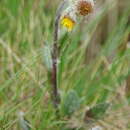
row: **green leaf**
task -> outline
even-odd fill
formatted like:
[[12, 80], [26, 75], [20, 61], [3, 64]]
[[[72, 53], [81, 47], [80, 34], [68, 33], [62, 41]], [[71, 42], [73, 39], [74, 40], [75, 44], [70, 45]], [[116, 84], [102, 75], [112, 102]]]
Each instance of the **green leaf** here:
[[79, 97], [76, 92], [77, 91], [71, 90], [66, 94], [66, 95], [62, 103], [62, 111], [64, 115], [70, 115], [76, 111], [80, 106], [81, 101]]
[[99, 119], [103, 117], [108, 109], [108, 107], [111, 105], [108, 103], [100, 103], [102, 104], [98, 104], [88, 110], [85, 115], [85, 119]]

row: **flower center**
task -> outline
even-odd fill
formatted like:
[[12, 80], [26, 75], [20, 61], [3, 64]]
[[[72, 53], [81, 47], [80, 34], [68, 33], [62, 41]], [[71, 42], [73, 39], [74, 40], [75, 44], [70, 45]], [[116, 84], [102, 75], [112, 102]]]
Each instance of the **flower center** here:
[[91, 2], [83, 0], [81, 0], [78, 4], [78, 10], [79, 14], [84, 16], [88, 14], [93, 12], [93, 8]]

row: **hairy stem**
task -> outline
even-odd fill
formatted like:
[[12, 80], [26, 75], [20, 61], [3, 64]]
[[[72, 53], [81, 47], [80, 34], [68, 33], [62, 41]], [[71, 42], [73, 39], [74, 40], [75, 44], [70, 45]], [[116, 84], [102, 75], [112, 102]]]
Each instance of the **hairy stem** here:
[[65, 2], [65, 0], [62, 0], [64, 1], [60, 4], [58, 9], [57, 10], [55, 22], [54, 27], [54, 39], [52, 51], [52, 70], [51, 75], [52, 91], [52, 96], [54, 105], [57, 109], [57, 107], [60, 102], [60, 98], [58, 92], [57, 76], [58, 70], [57, 71], [58, 67], [57, 65], [58, 55], [58, 35], [59, 25], [59, 21], [61, 16], [61, 12], [64, 6]]

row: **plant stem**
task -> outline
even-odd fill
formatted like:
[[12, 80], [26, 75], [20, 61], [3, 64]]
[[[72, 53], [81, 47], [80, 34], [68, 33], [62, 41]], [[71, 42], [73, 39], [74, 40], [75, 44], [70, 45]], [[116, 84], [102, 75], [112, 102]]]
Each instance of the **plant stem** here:
[[53, 95], [52, 94], [53, 98], [53, 102], [55, 106], [56, 108], [59, 103], [58, 86], [57, 88], [57, 66], [58, 52], [58, 45], [57, 47], [58, 41], [58, 28], [59, 24], [58, 26], [59, 22], [59, 18], [57, 18], [55, 22], [55, 26], [54, 37], [54, 41], [52, 51], [52, 71], [51, 75], [52, 87], [53, 91], [52, 89]]
[[59, 22], [61, 15], [61, 10], [63, 9], [65, 2], [65, 0], [62, 0], [64, 1], [60, 4], [58, 9], [57, 10], [55, 22], [54, 27], [54, 39], [52, 51], [52, 69], [51, 76], [52, 92], [52, 99], [55, 107], [57, 108], [59, 103], [60, 103], [60, 98], [58, 92], [58, 86], [57, 79], [58, 67], [57, 63], [58, 57], [58, 34], [59, 26]]

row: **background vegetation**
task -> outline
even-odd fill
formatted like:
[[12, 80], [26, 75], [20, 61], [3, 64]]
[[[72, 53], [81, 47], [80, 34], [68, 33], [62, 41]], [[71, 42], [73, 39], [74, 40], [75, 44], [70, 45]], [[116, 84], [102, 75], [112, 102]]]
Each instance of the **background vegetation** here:
[[[59, 44], [61, 44], [61, 55], [59, 61], [59, 69], [58, 78], [59, 90], [61, 97], [61, 103], [59, 107], [59, 113], [56, 113], [51, 100], [50, 90], [50, 86], [48, 82], [48, 71], [47, 67], [49, 63], [49, 46], [51, 46], [53, 39], [53, 26], [55, 15], [55, 11], [59, 2], [58, 0], [32, 0], [0, 0], [0, 130], [19, 130], [23, 129], [26, 130], [30, 129], [35, 130], [86, 130], [99, 125], [104, 130], [130, 130], [130, 109], [129, 105], [130, 87], [130, 50], [129, 46], [130, 34], [130, 0], [97, 0], [94, 14], [89, 19], [87, 18], [83, 19], [73, 32], [61, 35]], [[112, 4], [108, 2], [113, 2]]]

